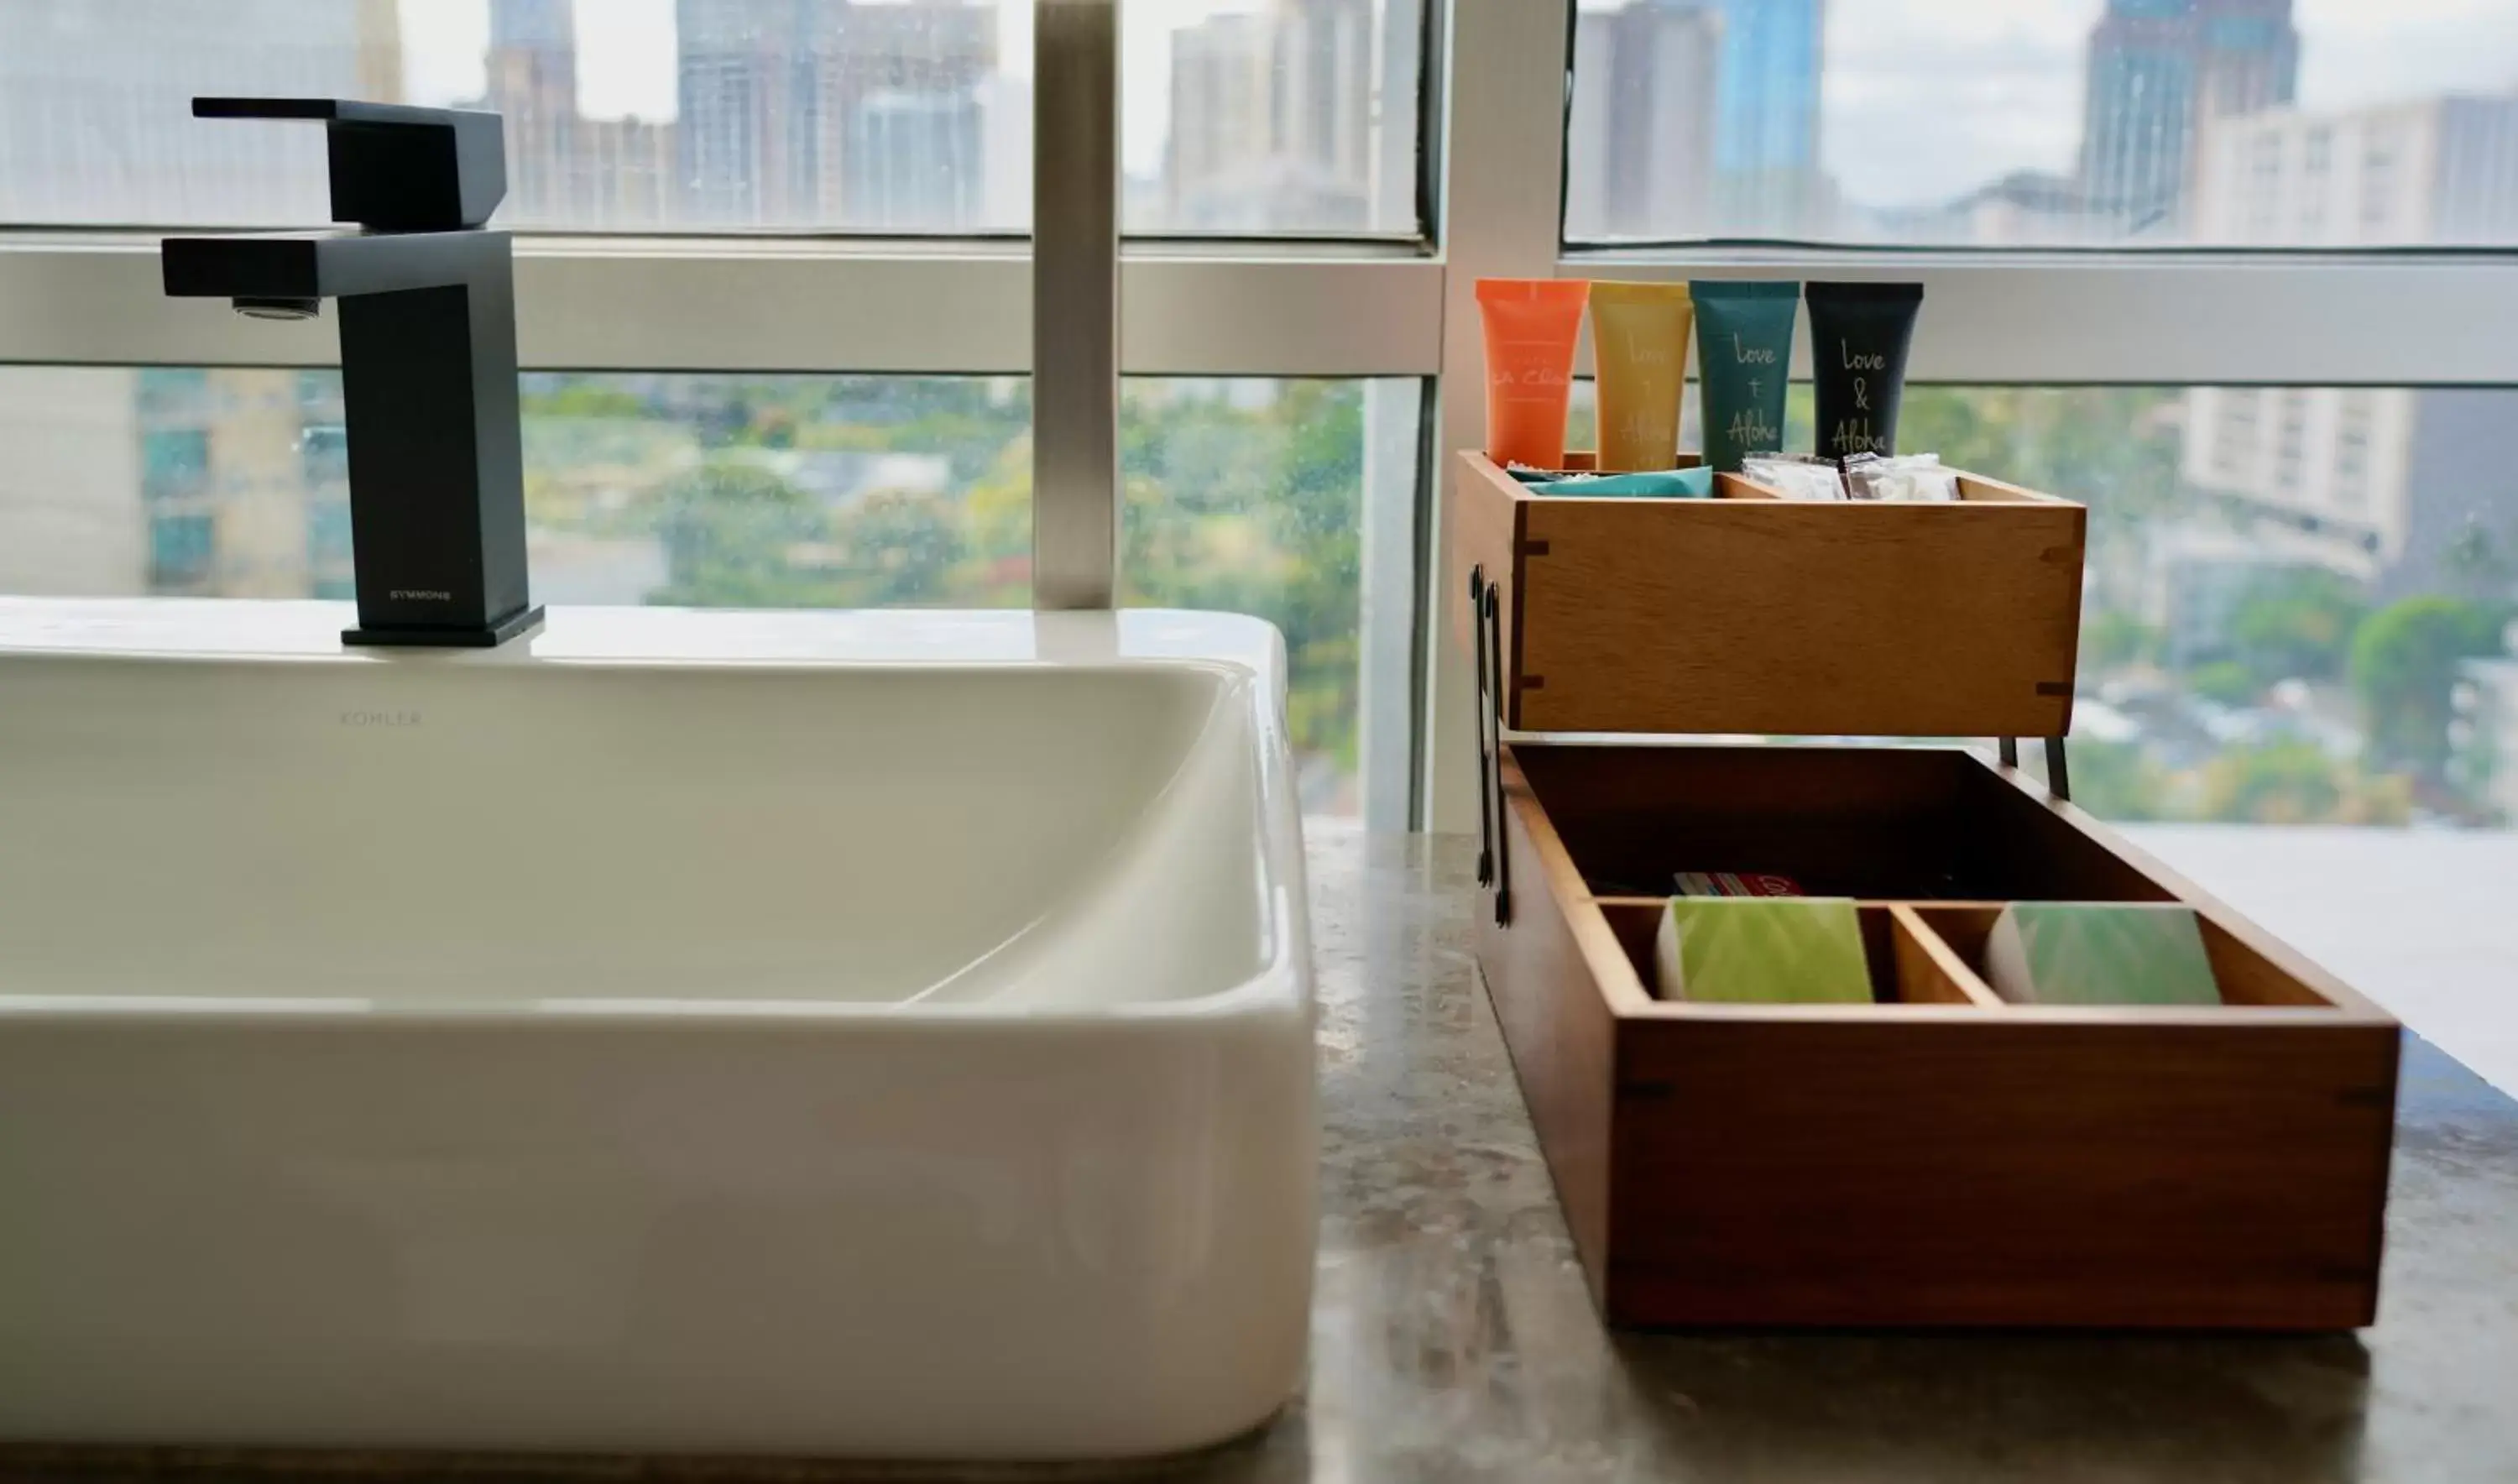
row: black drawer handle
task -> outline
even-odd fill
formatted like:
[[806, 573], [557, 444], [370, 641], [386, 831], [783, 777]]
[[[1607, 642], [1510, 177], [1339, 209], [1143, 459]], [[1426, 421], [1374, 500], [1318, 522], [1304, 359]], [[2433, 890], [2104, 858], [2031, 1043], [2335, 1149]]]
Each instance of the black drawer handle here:
[[1482, 564], [1473, 564], [1468, 574], [1468, 597], [1477, 686], [1473, 720], [1476, 725], [1479, 762], [1480, 846], [1476, 868], [1476, 885], [1489, 887], [1495, 880], [1497, 823], [1492, 808], [1492, 799], [1487, 779], [1494, 763], [1485, 716], [1490, 682], [1485, 635], [1484, 584]]
[[1494, 888], [1496, 924], [1509, 927], [1511, 916], [1506, 804], [1501, 775], [1504, 673], [1500, 644], [1499, 585], [1485, 581], [1481, 565], [1473, 568], [1469, 579], [1479, 677], [1478, 706], [1482, 843], [1479, 883]]

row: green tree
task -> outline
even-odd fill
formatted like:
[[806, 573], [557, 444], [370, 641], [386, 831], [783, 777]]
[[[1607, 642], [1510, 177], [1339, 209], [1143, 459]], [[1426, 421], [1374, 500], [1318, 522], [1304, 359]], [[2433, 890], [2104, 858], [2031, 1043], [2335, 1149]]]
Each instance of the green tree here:
[[2312, 743], [2292, 739], [2224, 752], [2205, 768], [2202, 805], [2207, 818], [2221, 821], [2282, 824], [2321, 822], [2337, 818], [2347, 796], [2344, 775], [2335, 761]]
[[2146, 522], [2169, 509], [2178, 496], [2181, 438], [2166, 413], [2180, 398], [2176, 390], [2144, 387], [1915, 387], [1906, 392], [1897, 434], [1900, 451], [1934, 452], [1948, 464], [2089, 504], [2092, 543], [2139, 536]]
[[2099, 816], [2115, 821], [2145, 821], [2169, 817], [2168, 781], [2159, 767], [2137, 743], [2086, 740], [2073, 743], [2069, 751], [2069, 768], [2074, 802]]
[[875, 492], [831, 523], [829, 538], [817, 554], [826, 590], [823, 600], [838, 606], [873, 607], [944, 604], [952, 599], [951, 579], [966, 550], [962, 520], [954, 502], [932, 493]]
[[1355, 759], [1361, 584], [1363, 391], [1353, 382], [1296, 381], [1280, 384], [1266, 405], [1242, 406], [1230, 396], [1179, 395], [1158, 387], [1131, 395], [1121, 428], [1127, 480], [1122, 577], [1130, 602], [1240, 611], [1267, 618], [1283, 631], [1288, 654], [1288, 719], [1297, 746], [1352, 766]]
[[2437, 594], [2402, 599], [2372, 615], [2361, 625], [2352, 646], [2351, 679], [2360, 700], [2370, 761], [2377, 765], [2408, 767], [2423, 785], [2445, 788], [2454, 684], [2461, 660], [2499, 652], [2504, 608]]
[[653, 522], [666, 550], [671, 581], [653, 599], [660, 603], [704, 606], [817, 607], [823, 600], [823, 587], [811, 573], [799, 570], [795, 558], [798, 548], [824, 536], [819, 510], [775, 472], [742, 457], [720, 454], [666, 482], [654, 498]]
[[2083, 664], [2094, 669], [2155, 663], [2161, 651], [2162, 636], [2159, 630], [2132, 615], [2112, 610], [2095, 613], [2083, 629], [2081, 646]]
[[2232, 659], [2264, 687], [2285, 678], [2320, 680], [2337, 678], [2345, 672], [2353, 636], [2366, 610], [2356, 584], [2323, 568], [2286, 568], [2259, 575], [2249, 585], [2233, 611], [2229, 635]]
[[2256, 700], [2264, 689], [2262, 682], [2246, 666], [2235, 661], [2222, 660], [2203, 664], [2187, 673], [2185, 679], [2186, 688], [2194, 695], [2229, 706], [2245, 706]]

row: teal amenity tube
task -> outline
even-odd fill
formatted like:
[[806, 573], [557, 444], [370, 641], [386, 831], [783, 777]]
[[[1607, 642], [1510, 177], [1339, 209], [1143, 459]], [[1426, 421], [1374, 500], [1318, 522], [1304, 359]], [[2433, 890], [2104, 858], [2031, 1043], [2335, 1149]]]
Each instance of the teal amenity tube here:
[[1747, 454], [1781, 451], [1791, 349], [1800, 284], [1788, 282], [1695, 281], [1688, 285], [1695, 306], [1705, 463], [1717, 471], [1738, 472]]
[[1910, 340], [1924, 295], [1923, 284], [1911, 283], [1811, 283], [1806, 285], [1810, 316], [1815, 385], [1816, 454], [1840, 460], [1857, 454], [1892, 455]]

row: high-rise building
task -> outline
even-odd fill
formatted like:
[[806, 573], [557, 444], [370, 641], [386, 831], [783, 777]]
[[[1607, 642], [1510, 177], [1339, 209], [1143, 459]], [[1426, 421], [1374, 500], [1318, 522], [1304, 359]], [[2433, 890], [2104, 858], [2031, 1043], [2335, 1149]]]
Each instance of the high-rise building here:
[[1030, 75], [997, 71], [981, 79], [977, 90], [980, 109], [982, 180], [978, 226], [990, 230], [1022, 230], [1031, 220], [1033, 158], [1033, 84]]
[[134, 383], [141, 372], [121, 368], [0, 367], [0, 593], [88, 596], [134, 595], [147, 592], [149, 533], [139, 499], [141, 447]]
[[1274, 159], [1274, 18], [1256, 14], [1227, 13], [1173, 31], [1171, 38], [1170, 127], [1165, 163], [1166, 208], [1172, 220], [1186, 222], [1213, 210]]
[[[977, 86], [995, 66], [995, 11], [961, 0], [903, 0], [880, 5], [835, 0], [677, 0], [680, 198], [685, 219], [701, 224], [940, 229], [974, 225], [985, 190]], [[959, 181], [911, 181], [920, 170], [951, 170]]]
[[956, 0], [921, 0], [917, 3], [858, 4], [830, 7], [820, 67], [829, 116], [837, 123], [837, 208], [847, 226], [876, 231], [963, 231], [982, 224], [987, 171], [980, 87], [996, 70], [996, 9]]
[[1829, 196], [1818, 160], [1820, 81], [1823, 67], [1824, 0], [1634, 0], [1619, 10], [1579, 11], [1574, 44], [1576, 85], [1568, 136], [1567, 231], [1575, 237], [1791, 237], [1826, 227]]
[[1389, 69], [1372, 0], [1281, 0], [1268, 11], [1221, 14], [1172, 32], [1171, 123], [1163, 179], [1165, 226], [1193, 230], [1270, 230], [1297, 224], [1306, 229], [1362, 231], [1394, 224], [1374, 220], [1387, 164], [1376, 149]]
[[569, 219], [571, 169], [578, 154], [574, 135], [578, 114], [574, 22], [570, 0], [492, 0], [490, 44], [485, 59], [486, 106], [501, 114], [507, 160], [506, 220], [530, 223], [556, 223]]
[[[2455, 551], [2477, 532], [2503, 543], [2518, 532], [2518, 484], [2474, 470], [2474, 450], [2497, 447], [2518, 415], [2518, 394], [2495, 391], [2343, 388], [2198, 388], [2188, 392], [2184, 477], [2272, 520], [2323, 537], [2332, 567], [2375, 579], [2386, 592], [2433, 590], [2456, 586]], [[2201, 150], [2192, 217], [2196, 239], [2217, 245], [2348, 245], [2507, 241], [2518, 230], [2518, 95], [2491, 98], [2445, 98], [2343, 113], [2316, 114], [2281, 109], [2212, 124]]]
[[282, 225], [323, 223], [329, 215], [322, 132], [299, 125], [193, 119], [188, 100], [201, 94], [341, 97], [399, 102], [402, 70], [395, 0], [10, 0], [0, 14], [0, 219], [21, 222]]
[[2289, 0], [2110, 0], [2089, 40], [2081, 162], [2082, 187], [2092, 207], [2115, 223], [2117, 235], [2173, 238], [2188, 224], [2197, 151], [2207, 125], [2288, 104], [2295, 94], [2300, 44]]
[[701, 225], [811, 224], [821, 216], [820, 160], [823, 130], [812, 7], [806, 0], [677, 0], [677, 153], [680, 217]]
[[43, 476], [47, 447], [59, 455], [52, 467], [69, 470], [65, 491], [16, 491], [0, 476], [0, 509], [51, 527], [29, 549], [67, 559], [42, 573], [0, 572], [0, 589], [108, 595], [144, 592], [253, 597], [347, 596], [352, 589], [345, 451], [337, 375], [326, 371], [155, 368], [114, 371], [42, 371], [21, 406], [49, 423], [10, 442]]
[[1715, 232], [1723, 236], [1796, 236], [1820, 226], [1826, 200], [1818, 163], [1825, 0], [1719, 0], [1724, 29], [1716, 89], [1714, 159], [1715, 174]]
[[1376, 89], [1374, 62], [1379, 25], [1372, 0], [1291, 0], [1282, 13], [1278, 147], [1340, 189], [1362, 194], [1371, 177]]
[[[0, 590], [99, 594], [172, 591], [267, 597], [348, 590], [348, 525], [336, 377], [319, 371], [41, 369], [12, 375], [1, 393]], [[393, 0], [239, 0], [213, 7], [183, 0], [9, 0], [0, 44], [0, 218], [34, 221], [292, 225], [326, 222], [329, 205], [323, 131], [296, 124], [193, 119], [187, 102], [198, 94], [342, 97], [394, 103], [403, 97], [399, 20]]]
[[975, 93], [879, 90], [860, 98], [848, 122], [847, 146], [843, 154], [843, 198], [850, 225], [882, 231], [947, 231], [973, 224], [978, 219], [985, 186], [981, 105]]
[[2504, 97], [2442, 97], [2341, 113], [2306, 113], [2285, 109], [2219, 122], [2207, 130], [2199, 154], [2193, 232], [2196, 241], [2214, 244], [2317, 246], [2501, 245], [2518, 236], [2518, 94]]
[[2414, 394], [2400, 391], [2323, 387], [2238, 388], [2198, 386], [2187, 392], [2182, 472], [2188, 483], [2229, 499], [2245, 514], [2317, 539], [2312, 548], [2323, 565], [2356, 578], [2372, 581], [2405, 550], [2410, 515], [2406, 481], [2414, 430]]
[[1715, 113], [1720, 101], [1724, 22], [1719, 5], [1658, 3], [1578, 13], [1574, 43], [1575, 89], [1567, 138], [1565, 231], [1574, 239], [1665, 237], [1709, 229], [1714, 201]]
[[672, 125], [626, 119], [593, 119], [583, 116], [579, 107], [574, 16], [571, 0], [492, 0], [490, 45], [485, 58], [486, 93], [482, 105], [502, 114], [509, 184], [502, 223], [581, 229], [654, 226], [669, 220], [673, 204], [673, 156]]

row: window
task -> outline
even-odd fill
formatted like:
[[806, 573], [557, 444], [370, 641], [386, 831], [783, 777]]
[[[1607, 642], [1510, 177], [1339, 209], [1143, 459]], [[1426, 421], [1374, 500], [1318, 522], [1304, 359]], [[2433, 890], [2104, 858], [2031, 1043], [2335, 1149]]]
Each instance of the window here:
[[2400, 156], [2391, 130], [2381, 126], [2370, 131], [2362, 164], [2359, 224], [2363, 240], [2382, 240], [2397, 210], [2395, 198], [2399, 188]]
[[2295, 388], [2276, 393], [2282, 411], [2274, 446], [2277, 485], [2294, 495], [2300, 492], [2301, 474], [2308, 457], [2307, 415], [2307, 393]]
[[1411, 707], [1404, 691], [1414, 603], [1410, 581], [1423, 402], [1422, 384], [1403, 379], [1276, 381], [1186, 378], [1132, 380], [1123, 405], [1123, 459], [1128, 487], [1122, 527], [1121, 602], [1132, 605], [1231, 609], [1265, 616], [1282, 631], [1289, 662], [1287, 720], [1299, 755], [1298, 790], [1308, 813], [1360, 814], [1367, 747], [1378, 744], [1405, 754]]
[[152, 502], [203, 493], [210, 469], [209, 437], [206, 427], [151, 428], [142, 435], [142, 497]]
[[[548, 603], [793, 607], [1028, 604], [1031, 539], [1028, 387], [1024, 378], [527, 374], [522, 391], [529, 529], [535, 596]], [[1404, 738], [1410, 707], [1404, 691], [1367, 683], [1367, 546], [1412, 544], [1423, 390], [1414, 380], [1151, 378], [1129, 382], [1122, 409], [1127, 494], [1123, 602], [1255, 612], [1286, 633], [1289, 705], [1306, 808], [1329, 814], [1360, 810], [1362, 733], [1373, 710]], [[40, 483], [0, 473], [0, 591], [347, 597], [354, 593], [336, 372], [225, 369], [197, 373], [193, 426], [143, 426], [164, 415], [153, 370], [0, 369], [0, 441], [49, 454]], [[152, 453], [169, 441], [200, 454], [202, 480], [180, 511], [162, 512], [151, 489]], [[1410, 599], [1405, 567], [1381, 605], [1397, 611], [1403, 687]], [[31, 419], [75, 414], [76, 437], [44, 438]], [[145, 519], [145, 555], [125, 535]]]
[[[190, 94], [315, 95], [496, 109], [506, 118], [509, 191], [499, 224], [528, 230], [664, 232], [751, 230], [973, 235], [1027, 231], [1031, 161], [1031, 0], [6, 0], [0, 18], [0, 221], [74, 224], [311, 224], [326, 217], [322, 139], [304, 125], [191, 119]], [[1126, 213], [1132, 231], [1416, 236], [1422, 0], [1140, 0], [1124, 8]]]
[[[716, 592], [711, 601], [1027, 603], [1030, 516], [1027, 447], [1028, 267], [1019, 242], [1031, 224], [1033, 0], [0, 0], [0, 424], [20, 436], [0, 465], [0, 590], [45, 592], [183, 591], [344, 596], [352, 590], [334, 316], [304, 326], [246, 325], [210, 303], [171, 305], [156, 290], [152, 239], [166, 228], [319, 224], [326, 213], [323, 140], [305, 126], [188, 117], [192, 94], [332, 95], [499, 109], [505, 120], [509, 193], [495, 225], [517, 229], [519, 329], [535, 483], [536, 577], [555, 601]], [[1133, 484], [1123, 530], [1141, 561], [1252, 562], [1259, 574], [1150, 568], [1119, 575], [1130, 598], [1253, 605], [1314, 637], [1295, 645], [1307, 801], [1405, 827], [1416, 803], [1426, 388], [1441, 368], [1444, 264], [1422, 250], [1431, 230], [1426, 59], [1441, 18], [1425, 0], [1135, 0], [1121, 8], [1121, 217], [1129, 234], [1127, 405], [1220, 446], [1235, 416], [1254, 455], [1215, 488]], [[1318, 438], [1266, 440], [1264, 400], [1280, 391], [1362, 439], [1334, 583], [1312, 577], [1336, 499], [1315, 479], [1280, 501], [1257, 455], [1324, 468]], [[146, 487], [166, 513], [214, 517], [213, 559], [154, 561], [148, 515], [125, 502]], [[619, 529], [666, 501], [665, 456], [684, 460], [676, 516], [642, 545]]]
[[[2070, 747], [2076, 802], [2123, 822], [2504, 826], [2518, 821], [2518, 725], [2481, 739], [2456, 727], [2460, 684], [2478, 714], [2518, 716], [2505, 625], [2518, 611], [2518, 483], [2457, 473], [2498, 446], [2491, 428], [2518, 418], [2518, 391], [2293, 388], [2276, 394], [2303, 413], [2278, 436], [2310, 441], [2283, 462], [2319, 472], [2338, 468], [2350, 420], [2327, 410], [2359, 408], [2372, 433], [2356, 517], [2338, 520], [2321, 485], [2227, 473], [2196, 434], [2215, 425], [2209, 409], [2247, 392], [2206, 387], [2039, 388], [1929, 386], [1908, 389], [1899, 443], [2089, 504], [2080, 684]], [[1787, 446], [1811, 446], [1809, 389], [1795, 386], [1786, 422]], [[1588, 434], [1588, 382], [1578, 383], [1577, 439]]]
[[[2224, 243], [2288, 247], [2323, 243], [2326, 221], [2358, 222], [2362, 242], [2518, 241], [2518, 186], [2503, 168], [2452, 187], [2441, 174], [2399, 176], [2398, 164], [2440, 153], [2503, 156], [2518, 108], [2506, 60], [2518, 46], [2518, 5], [2498, 0], [2459, 9], [2126, 0], [1995, 6], [1953, 0], [1578, 0], [1564, 231], [1569, 241], [1757, 239], [1988, 246]], [[2379, 123], [2408, 137], [2403, 149], [2366, 155], [2358, 215], [2326, 200], [2353, 178], [2328, 173], [2329, 143]]]
[[[1318, 684], [1296, 706], [1357, 720], [1305, 730], [1313, 802], [1362, 803], [1377, 825], [1470, 825], [1468, 664], [1445, 639], [1439, 453], [1476, 443], [1483, 415], [1471, 281], [1480, 276], [1918, 278], [1930, 293], [1910, 373], [1989, 406], [2077, 407], [2091, 458], [2175, 441], [2169, 471], [2123, 476], [2114, 520], [2142, 530], [2143, 497], [2287, 530], [2372, 572], [2449, 539], [2489, 566], [2493, 486], [2466, 473], [2475, 518], [2443, 537], [2394, 513], [2404, 460], [2505, 437], [2458, 418], [2518, 382], [2504, 338], [2472, 331], [2518, 317], [2518, 262], [2505, 255], [2359, 250], [2518, 244], [2510, 78], [2518, 0], [2438, 8], [2243, 0], [2084, 0], [2033, 7], [1956, 0], [1127, 0], [1122, 57], [1127, 416], [1168, 429], [1129, 446], [1123, 595], [1257, 605], [1317, 638], [1318, 571], [1354, 569], [1354, 653], [1304, 643]], [[213, 516], [212, 560], [188, 590], [345, 594], [348, 535], [333, 323], [260, 325], [158, 294], [151, 224], [303, 223], [322, 215], [322, 146], [309, 130], [185, 118], [179, 100], [202, 88], [499, 102], [507, 116], [522, 358], [534, 380], [535, 508], [581, 511], [538, 532], [537, 570], [562, 593], [642, 597], [672, 588], [673, 552], [625, 540], [610, 501], [653, 511], [672, 445], [695, 484], [674, 535], [684, 573], [846, 600], [1023, 602], [1025, 574], [976, 558], [1019, 552], [1031, 502], [1017, 481], [994, 512], [944, 442], [905, 443], [886, 400], [1017, 422], [1030, 363], [1026, 263], [1019, 242], [908, 239], [1020, 234], [1030, 219], [1027, 0], [0, 0], [0, 588], [78, 593], [148, 587], [153, 516]], [[1338, 500], [1252, 472], [1320, 466], [1302, 434], [1244, 406], [1264, 388], [1360, 448], [1352, 554], [1319, 538]], [[882, 455], [898, 544], [880, 560], [839, 532], [849, 452]], [[824, 491], [797, 529], [745, 498], [770, 482]], [[2384, 207], [2364, 221], [2373, 150], [2383, 160]], [[2178, 389], [2119, 408], [2118, 391]]]
[[2266, 394], [2254, 388], [2221, 389], [2199, 389], [2191, 407], [2193, 432], [2192, 457], [2199, 465], [2209, 467], [2218, 478], [2239, 478], [2258, 457], [2259, 400]]
[[184, 594], [196, 590], [214, 574], [217, 557], [217, 521], [211, 514], [152, 514], [149, 520], [149, 582], [153, 590]]

